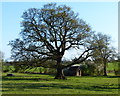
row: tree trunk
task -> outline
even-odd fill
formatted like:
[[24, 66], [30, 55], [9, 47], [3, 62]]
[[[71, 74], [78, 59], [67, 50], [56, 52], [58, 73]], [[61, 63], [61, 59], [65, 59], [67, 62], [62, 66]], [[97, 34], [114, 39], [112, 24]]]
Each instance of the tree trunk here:
[[104, 71], [103, 76], [107, 76], [106, 65], [107, 64], [105, 60], [104, 63]]
[[55, 78], [56, 79], [66, 79], [65, 75], [64, 77], [63, 69], [59, 68], [57, 68], [57, 72]]
[[66, 79], [64, 75], [63, 70], [61, 63], [61, 58], [57, 60], [57, 72], [55, 78], [56, 79]]

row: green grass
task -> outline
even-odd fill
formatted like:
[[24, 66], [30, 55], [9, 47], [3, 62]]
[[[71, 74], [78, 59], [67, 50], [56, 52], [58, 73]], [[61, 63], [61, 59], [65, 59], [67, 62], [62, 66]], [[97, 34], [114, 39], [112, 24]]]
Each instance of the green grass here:
[[107, 70], [112, 71], [114, 71], [114, 69], [117, 70], [119, 70], [120, 64], [120, 62], [114, 62], [112, 63], [108, 63], [107, 66]]
[[2, 89], [2, 93], [5, 94], [118, 94], [118, 77], [114, 76], [102, 77], [86, 77], [88, 76], [80, 77], [74, 77], [76, 76], [66, 77], [69, 79], [65, 80], [56, 80], [55, 81], [54, 76], [49, 75], [33, 74], [14, 73], [13, 72], [14, 76], [13, 77], [9, 77], [5, 75], [8, 73], [3, 73]]

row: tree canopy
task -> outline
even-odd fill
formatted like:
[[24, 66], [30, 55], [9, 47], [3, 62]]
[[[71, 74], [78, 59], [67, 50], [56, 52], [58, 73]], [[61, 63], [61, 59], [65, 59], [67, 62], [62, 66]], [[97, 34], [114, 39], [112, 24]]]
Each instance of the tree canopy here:
[[102, 64], [103, 68], [103, 75], [106, 76], [107, 76], [107, 72], [106, 68], [107, 66], [108, 60], [113, 59], [113, 56], [114, 58], [116, 53], [114, 48], [110, 46], [110, 44], [111, 38], [108, 36], [104, 34], [98, 33], [98, 35], [97, 33], [95, 37], [94, 35], [94, 41], [95, 39], [94, 44], [96, 44], [98, 46], [102, 46], [100, 47], [99, 47], [93, 50], [93, 53], [92, 58], [94, 62], [100, 65]]
[[[64, 79], [64, 77], [62, 73], [62, 69], [63, 69], [77, 63], [83, 62], [85, 60], [90, 56], [91, 56], [91, 52], [90, 51], [97, 47], [94, 43], [93, 40], [94, 33], [91, 29], [91, 28], [84, 20], [80, 19], [78, 14], [74, 12], [71, 8], [65, 5], [59, 6], [58, 7], [56, 3], [51, 3], [43, 6], [43, 8], [39, 9], [35, 8], [31, 8], [25, 11], [22, 16], [23, 19], [21, 23], [22, 31], [20, 32], [21, 38], [16, 39], [12, 41], [11, 40], [9, 44], [12, 46], [12, 56], [14, 59], [14, 61], [25, 61], [25, 60], [30, 62], [31, 60], [43, 62], [49, 60], [53, 60], [56, 62], [53, 67], [57, 69], [56, 79]], [[82, 53], [69, 64], [67, 65], [63, 65], [61, 62], [61, 61], [66, 50], [69, 50], [73, 48], [82, 49]]]

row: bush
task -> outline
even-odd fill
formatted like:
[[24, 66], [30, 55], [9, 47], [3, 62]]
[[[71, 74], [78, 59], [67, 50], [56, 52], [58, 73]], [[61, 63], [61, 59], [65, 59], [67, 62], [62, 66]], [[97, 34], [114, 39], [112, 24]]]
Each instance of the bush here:
[[118, 71], [114, 70], [114, 72], [116, 76], [120, 76], [120, 70], [116, 70]]
[[56, 74], [56, 69], [50, 68], [48, 68], [48, 72], [46, 73], [51, 74]]
[[91, 76], [95, 75], [95, 71], [96, 67], [94, 64], [86, 64], [82, 66], [83, 74], [85, 76]]
[[11, 65], [7, 65], [3, 64], [2, 67], [2, 72], [13, 72], [14, 71], [14, 67]]

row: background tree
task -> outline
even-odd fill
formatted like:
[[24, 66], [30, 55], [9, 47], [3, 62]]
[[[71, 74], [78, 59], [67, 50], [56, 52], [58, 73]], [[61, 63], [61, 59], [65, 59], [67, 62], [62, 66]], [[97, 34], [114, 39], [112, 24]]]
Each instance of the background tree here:
[[114, 48], [110, 46], [110, 37], [106, 35], [99, 33], [98, 34], [94, 36], [94, 41], [95, 39], [94, 44], [95, 45], [99, 46], [99, 47], [93, 50], [93, 56], [92, 57], [94, 58], [92, 58], [94, 62], [98, 64], [99, 67], [102, 63], [102, 65], [101, 68], [103, 65], [103, 75], [106, 76], [107, 76], [106, 68], [107, 66], [108, 60], [114, 57], [115, 53], [115, 49]]
[[4, 57], [4, 54], [1, 50], [0, 52], [0, 61], [3, 61]]
[[[90, 27], [86, 22], [81, 19], [79, 19], [78, 14], [74, 13], [71, 9], [71, 8], [65, 5], [59, 6], [58, 6], [54, 3], [49, 3], [51, 4], [47, 4], [42, 8], [41, 9], [31, 8], [25, 11], [22, 16], [23, 20], [21, 23], [22, 29], [21, 34], [20, 32], [21, 38], [19, 39], [14, 40], [9, 43], [12, 47], [12, 56], [14, 59], [14, 61], [21, 61], [25, 60], [31, 62], [31, 60], [34, 60], [34, 64], [36, 61], [38, 65], [39, 64], [43, 61], [49, 60], [53, 60], [56, 62], [53, 67], [53, 68], [57, 69], [57, 72], [55, 78], [58, 79], [65, 79], [63, 72], [63, 69], [77, 63], [83, 62], [85, 60], [90, 56], [90, 52], [94, 47], [87, 41], [91, 40], [91, 37], [93, 34]], [[73, 48], [82, 49], [80, 56], [79, 56], [75, 59], [70, 64], [66, 65], [62, 64], [61, 61], [64, 55], [66, 50], [72, 49]], [[83, 49], [84, 47], [84, 51]]]
[[2, 67], [4, 59], [4, 54], [1, 50], [0, 53], [0, 71], [2, 71]]

